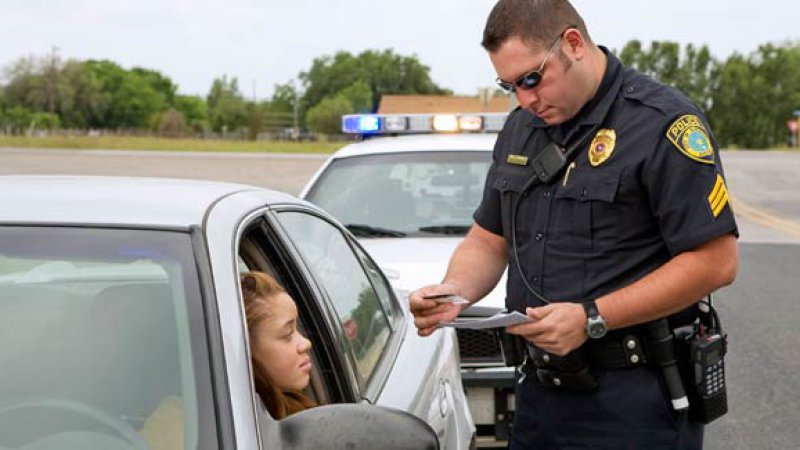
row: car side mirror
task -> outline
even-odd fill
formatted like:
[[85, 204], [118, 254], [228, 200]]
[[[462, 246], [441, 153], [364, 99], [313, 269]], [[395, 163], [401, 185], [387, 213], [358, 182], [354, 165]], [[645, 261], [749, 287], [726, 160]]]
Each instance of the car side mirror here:
[[329, 449], [368, 450], [380, 449], [384, 450], [403, 449], [438, 450], [439, 442], [435, 433], [429, 425], [417, 417], [403, 411], [366, 404], [334, 404], [309, 409], [295, 414], [278, 422], [279, 449], [284, 450], [312, 449], [317, 450]]

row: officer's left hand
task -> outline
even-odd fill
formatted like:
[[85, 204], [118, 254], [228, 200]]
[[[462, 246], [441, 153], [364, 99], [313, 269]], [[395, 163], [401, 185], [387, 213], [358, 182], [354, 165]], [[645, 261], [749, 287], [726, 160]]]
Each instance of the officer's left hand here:
[[537, 347], [549, 353], [561, 356], [565, 355], [583, 344], [587, 339], [585, 328], [587, 318], [583, 306], [577, 303], [565, 302], [559, 302], [540, 307], [526, 309], [526, 314], [533, 319], [534, 323], [515, 325], [506, 328], [507, 332], [522, 336]]

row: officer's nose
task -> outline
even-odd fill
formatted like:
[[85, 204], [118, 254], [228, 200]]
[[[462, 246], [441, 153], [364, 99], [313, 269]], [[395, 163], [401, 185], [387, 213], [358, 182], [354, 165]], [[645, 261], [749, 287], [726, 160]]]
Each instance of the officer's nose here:
[[522, 107], [531, 111], [535, 111], [537, 105], [539, 101], [539, 97], [537, 93], [537, 88], [527, 90], [517, 89], [515, 93], [518, 103]]

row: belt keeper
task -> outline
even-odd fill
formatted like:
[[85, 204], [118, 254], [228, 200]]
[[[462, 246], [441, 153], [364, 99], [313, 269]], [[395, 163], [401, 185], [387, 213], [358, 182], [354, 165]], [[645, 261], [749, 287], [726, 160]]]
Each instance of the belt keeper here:
[[647, 362], [645, 357], [644, 348], [640, 339], [634, 335], [626, 335], [622, 340], [623, 351], [624, 351], [627, 362], [634, 366], [641, 365]]

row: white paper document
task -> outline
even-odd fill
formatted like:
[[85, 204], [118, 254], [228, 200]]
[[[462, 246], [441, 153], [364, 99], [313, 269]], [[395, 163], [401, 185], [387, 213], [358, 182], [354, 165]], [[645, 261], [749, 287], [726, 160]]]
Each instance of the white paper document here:
[[509, 313], [499, 313], [489, 317], [480, 319], [464, 319], [454, 322], [439, 323], [438, 327], [447, 327], [467, 329], [479, 329], [496, 328], [525, 323], [533, 322], [533, 319], [517, 311]]

